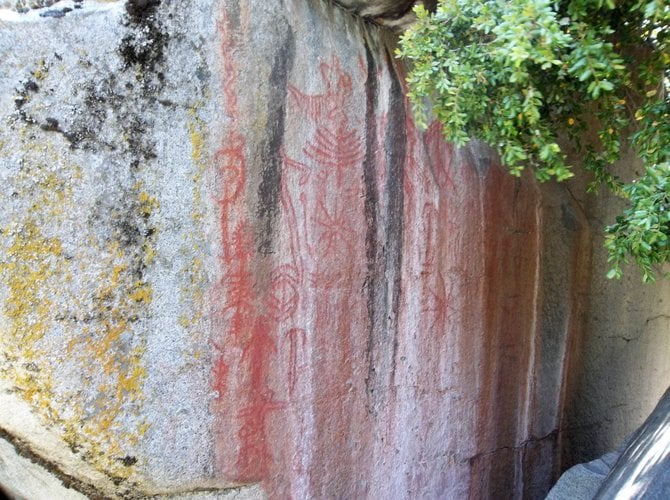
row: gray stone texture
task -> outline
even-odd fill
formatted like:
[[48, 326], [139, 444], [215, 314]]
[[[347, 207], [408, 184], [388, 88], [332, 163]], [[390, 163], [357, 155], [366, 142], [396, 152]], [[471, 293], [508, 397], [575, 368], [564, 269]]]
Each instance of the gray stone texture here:
[[546, 500], [591, 500], [595, 497], [614, 464], [619, 456], [619, 453], [614, 452], [585, 464], [579, 464], [572, 467], [563, 473], [558, 481], [552, 488], [546, 498]]
[[66, 487], [52, 473], [18, 454], [13, 446], [7, 441], [0, 438], [0, 492], [14, 499], [24, 499], [45, 500], [56, 498], [67, 500], [83, 500], [87, 497], [75, 490]]
[[127, 14], [124, 2], [87, 2], [61, 18], [41, 17], [35, 11], [0, 23], [0, 113], [4, 124], [0, 132], [0, 176], [6, 188], [0, 194], [2, 237], [3, 375], [14, 384], [13, 394], [27, 399], [81, 457], [118, 481], [137, 482], [131, 469], [142, 470], [144, 491], [189, 490], [191, 485], [215, 488], [212, 478], [210, 423], [209, 349], [201, 288], [212, 258], [207, 247], [203, 164], [192, 152], [206, 134], [202, 123], [213, 122], [216, 111], [209, 96], [216, 19], [210, 2], [180, 2], [156, 12], [155, 6], [134, 16]]
[[670, 498], [670, 389], [668, 389], [644, 423], [631, 437], [595, 496], [598, 500], [632, 498], [650, 500], [660, 500]]
[[644, 423], [629, 436], [616, 452], [609, 453], [591, 462], [573, 466], [564, 473], [548, 494], [547, 500], [594, 499], [602, 500], [617, 499], [651, 499], [656, 500], [665, 499], [670, 496], [670, 389], [668, 389]]
[[[588, 462], [616, 448], [636, 429], [644, 422], [666, 389], [670, 374], [670, 360], [667, 355], [670, 348], [670, 280], [661, 280], [652, 285], [644, 285], [636, 268], [631, 264], [620, 282], [605, 279], [608, 268], [605, 256], [603, 227], [612, 222], [624, 207], [624, 201], [613, 198], [603, 189], [596, 196], [583, 194], [581, 190], [572, 188], [572, 192], [578, 199], [587, 217], [591, 235], [588, 250], [591, 262], [588, 281], [577, 299], [584, 305], [580, 321], [584, 322], [583, 336], [579, 336], [574, 345], [576, 363], [571, 367], [566, 387], [566, 409], [562, 423], [563, 467], [577, 463]], [[616, 165], [615, 172], [627, 179], [642, 168], [638, 159], [629, 154]]]
[[25, 13], [0, 8], [0, 387], [0, 429], [6, 438], [0, 479], [15, 489], [14, 463], [32, 457], [52, 475], [53, 498], [65, 482], [88, 496], [215, 498], [297, 497], [381, 498], [544, 497], [560, 467], [600, 455], [640, 423], [668, 380], [668, 282], [643, 289], [633, 269], [622, 283], [606, 282], [600, 233], [619, 207], [608, 198], [581, 199], [579, 184], [539, 186], [528, 174], [518, 181], [501, 170], [490, 150], [478, 142], [459, 150], [443, 142], [438, 126], [417, 131], [404, 95], [402, 65], [393, 58], [394, 34], [353, 14], [393, 27], [409, 20], [403, 13], [410, 3], [303, 0], [63, 1]]

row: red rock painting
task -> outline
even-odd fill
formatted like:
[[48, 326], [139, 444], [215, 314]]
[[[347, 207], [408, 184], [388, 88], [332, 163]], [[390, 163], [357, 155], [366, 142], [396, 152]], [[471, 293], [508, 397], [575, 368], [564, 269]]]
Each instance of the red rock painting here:
[[[216, 350], [213, 377], [217, 472], [232, 482], [260, 482], [272, 497], [381, 497], [461, 495], [484, 491], [503, 474], [515, 475], [513, 459], [497, 472], [482, 468], [501, 450], [512, 448], [530, 432], [519, 402], [528, 395], [532, 362], [526, 343], [532, 334], [533, 308], [515, 304], [532, 304], [536, 271], [533, 263], [515, 258], [525, 248], [536, 244], [535, 193], [527, 180], [519, 183], [495, 167], [446, 145], [436, 124], [423, 134], [414, 127], [395, 67], [374, 62], [372, 54], [343, 63], [336, 54], [318, 63], [308, 86], [287, 85], [284, 118], [299, 130], [273, 146], [281, 167], [276, 194], [277, 210], [270, 224], [259, 224], [253, 207], [262, 168], [242, 131], [244, 106], [236, 76], [237, 45], [245, 34], [224, 19], [220, 24], [223, 98], [229, 122], [215, 158], [220, 188], [221, 277], [215, 290], [216, 318], [212, 342]], [[501, 377], [516, 380], [514, 388], [493, 383]], [[272, 231], [259, 248], [258, 233], [270, 227]]]
[[[254, 267], [256, 263], [252, 224], [244, 205], [247, 186], [246, 138], [232, 129], [224, 135], [221, 146], [215, 155], [221, 195], [218, 201], [220, 208], [221, 253], [220, 259], [223, 272], [220, 284], [216, 288], [218, 309], [216, 326], [220, 329], [214, 340], [218, 355], [214, 362], [213, 385], [219, 395], [213, 406], [216, 415], [220, 416], [217, 432], [228, 434], [229, 430], [221, 431], [224, 426], [232, 426], [237, 446], [217, 441], [217, 462], [228, 476], [237, 481], [259, 481], [266, 477], [272, 465], [270, 444], [266, 438], [266, 426], [271, 414], [284, 408], [286, 403], [277, 399], [268, 380], [271, 372], [269, 362], [277, 355], [276, 323], [294, 311], [296, 302], [295, 287], [290, 273], [280, 269], [273, 277], [269, 295], [259, 296]], [[223, 90], [226, 108], [234, 123], [240, 120], [236, 90], [234, 53], [236, 38], [229, 28], [229, 20], [225, 18], [219, 22], [223, 68]], [[268, 302], [259, 308], [259, 299]]]

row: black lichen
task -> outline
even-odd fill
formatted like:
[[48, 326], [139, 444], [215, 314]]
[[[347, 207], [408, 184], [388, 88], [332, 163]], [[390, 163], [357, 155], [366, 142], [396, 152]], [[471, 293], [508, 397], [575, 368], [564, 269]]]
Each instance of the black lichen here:
[[137, 463], [137, 458], [133, 456], [125, 456], [125, 457], [118, 459], [123, 465], [127, 466], [131, 466]]
[[45, 131], [60, 131], [59, 122], [57, 119], [51, 117], [47, 117], [45, 123], [41, 124], [40, 123], [40, 128]]
[[128, 33], [123, 38], [119, 48], [119, 52], [127, 67], [138, 66], [146, 71], [153, 72], [156, 66], [162, 59], [168, 36], [161, 25], [155, 12], [160, 4], [160, 0], [129, 0], [126, 5]]
[[155, 13], [156, 9], [160, 3], [160, 0], [128, 0], [126, 4], [126, 10], [129, 15], [134, 18], [145, 18]]

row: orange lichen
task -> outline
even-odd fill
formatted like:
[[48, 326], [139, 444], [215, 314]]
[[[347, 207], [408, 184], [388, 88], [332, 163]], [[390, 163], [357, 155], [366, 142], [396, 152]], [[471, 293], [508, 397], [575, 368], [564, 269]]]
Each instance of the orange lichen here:
[[[62, 437], [97, 469], [117, 478], [128, 478], [134, 469], [118, 458], [134, 454], [134, 449], [149, 425], [140, 414], [146, 371], [142, 364], [144, 341], [133, 334], [135, 320], [145, 315], [152, 298], [152, 286], [144, 280], [137, 280], [134, 269], [148, 267], [156, 256], [149, 237], [136, 246], [124, 246], [112, 238], [101, 248], [93, 235], [77, 235], [78, 240], [87, 242], [72, 249], [63, 242], [73, 236], [64, 232], [66, 218], [76, 209], [73, 194], [82, 173], [78, 166], [68, 166], [52, 144], [36, 142], [33, 136], [20, 129], [18, 136], [24, 165], [11, 180], [13, 189], [28, 208], [2, 229], [5, 241], [0, 266], [0, 282], [6, 290], [3, 306], [3, 330], [0, 336], [0, 372], [50, 425], [60, 429]], [[138, 186], [133, 191], [136, 202], [129, 207], [143, 221], [159, 208], [159, 202]], [[81, 374], [79, 380], [55, 380], [54, 349], [60, 349], [65, 363]]]
[[[198, 104], [189, 110], [189, 121], [187, 125], [191, 148], [192, 172], [192, 183], [193, 187], [191, 216], [195, 226], [195, 231], [187, 234], [187, 240], [194, 255], [201, 254], [201, 236], [194, 233], [201, 233], [203, 229], [204, 211], [202, 206], [203, 200], [201, 189], [202, 181], [209, 163], [206, 150], [207, 138], [207, 128], [205, 123], [198, 115]], [[203, 263], [200, 258], [194, 257], [189, 264], [182, 269], [183, 275], [188, 277], [188, 281], [181, 288], [184, 306], [188, 312], [180, 315], [178, 324], [196, 337], [204, 337], [204, 331], [202, 325], [203, 318], [204, 300], [203, 292], [205, 280], [205, 273]], [[197, 359], [200, 353], [196, 351], [191, 354]]]

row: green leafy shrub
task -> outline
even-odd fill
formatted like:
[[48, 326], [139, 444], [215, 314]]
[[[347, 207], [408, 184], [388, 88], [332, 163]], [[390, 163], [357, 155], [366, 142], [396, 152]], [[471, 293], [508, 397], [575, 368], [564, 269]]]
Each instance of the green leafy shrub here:
[[[415, 8], [418, 20], [402, 37], [397, 55], [412, 62], [407, 81], [417, 123], [424, 126], [434, 117], [443, 125], [444, 138], [461, 146], [475, 137], [493, 146], [514, 176], [530, 167], [540, 181], [569, 179], [573, 174], [558, 137], [566, 139], [580, 152], [583, 167], [592, 174], [591, 190], [602, 184], [629, 200], [629, 207], [607, 230], [606, 245], [612, 267], [608, 277], [622, 277], [622, 267], [631, 256], [642, 270], [643, 281], [654, 281], [654, 269], [669, 260], [670, 204], [668, 200], [670, 153], [670, 102], [667, 91], [669, 62], [670, 7], [664, 0], [555, 0], [439, 0], [436, 12], [430, 13], [420, 5]], [[619, 157], [628, 140], [644, 161], [646, 171], [639, 179], [624, 182], [611, 173], [610, 167]]]

